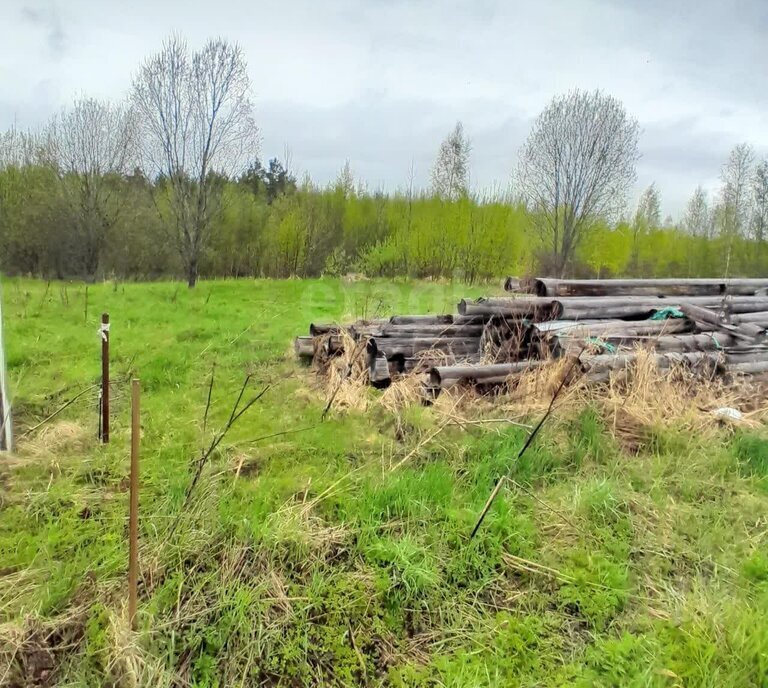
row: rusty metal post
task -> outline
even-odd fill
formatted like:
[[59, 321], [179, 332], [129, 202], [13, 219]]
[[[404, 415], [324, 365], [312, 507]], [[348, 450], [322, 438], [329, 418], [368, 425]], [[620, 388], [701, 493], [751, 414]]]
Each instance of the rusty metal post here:
[[129, 539], [129, 618], [132, 630], [136, 631], [137, 592], [138, 572], [138, 508], [139, 474], [140, 420], [140, 383], [139, 379], [132, 379], [132, 386], [131, 458], [130, 473]]
[[110, 435], [110, 401], [109, 388], [110, 382], [109, 359], [109, 313], [102, 313], [100, 333], [102, 341], [102, 372], [101, 395], [101, 437], [102, 443], [109, 443]]

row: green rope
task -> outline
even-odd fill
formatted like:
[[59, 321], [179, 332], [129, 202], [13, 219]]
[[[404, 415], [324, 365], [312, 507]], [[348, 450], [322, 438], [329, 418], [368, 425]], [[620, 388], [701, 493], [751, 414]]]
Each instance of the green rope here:
[[673, 318], [685, 318], [684, 314], [678, 309], [674, 307], [666, 307], [659, 310], [651, 316], [650, 320], [658, 321]]

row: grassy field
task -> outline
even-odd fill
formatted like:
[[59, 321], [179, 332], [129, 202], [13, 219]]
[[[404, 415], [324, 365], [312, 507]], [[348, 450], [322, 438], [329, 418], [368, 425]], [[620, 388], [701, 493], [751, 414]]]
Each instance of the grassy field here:
[[[295, 686], [768, 686], [768, 437], [759, 424], [736, 430], [693, 420], [697, 413], [649, 413], [627, 442], [627, 427], [610, 423], [601, 403], [572, 404], [560, 411], [520, 462], [514, 460], [527, 431], [504, 423], [448, 425], [444, 410], [415, 405], [394, 411], [377, 402], [381, 393], [370, 391], [366, 411], [336, 408], [321, 422], [326, 396], [312, 372], [293, 361], [290, 341], [313, 321], [398, 312], [449, 312], [459, 297], [499, 291], [453, 284], [317, 281], [202, 282], [193, 292], [175, 283], [90, 285], [53, 283], [7, 280], [3, 284], [9, 380], [15, 404], [18, 453], [0, 457], [0, 685]], [[142, 380], [141, 570], [138, 631], [131, 634], [126, 623], [129, 377]], [[113, 441], [105, 447], [97, 443], [96, 391], [92, 388], [53, 420], [25, 436], [27, 430], [99, 379], [99, 314], [106, 309], [112, 317], [113, 386]], [[225, 425], [246, 375], [251, 374], [244, 400], [268, 388], [218, 447], [190, 499], [185, 499], [203, 446]], [[498, 476], [508, 470], [512, 477], [474, 541], [468, 534]], [[204, 423], [209, 380], [216, 366], [210, 414]], [[482, 417], [482, 403], [460, 409], [462, 416]]]

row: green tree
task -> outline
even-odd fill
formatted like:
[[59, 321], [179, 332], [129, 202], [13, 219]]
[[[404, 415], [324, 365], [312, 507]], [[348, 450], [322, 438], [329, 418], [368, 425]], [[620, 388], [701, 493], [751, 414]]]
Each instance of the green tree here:
[[623, 207], [627, 192], [636, 177], [635, 164], [638, 158], [639, 124], [627, 112], [620, 101], [599, 91], [587, 92], [577, 90], [565, 95], [555, 97], [535, 121], [531, 132], [521, 152], [516, 177], [517, 187], [532, 213], [535, 228], [544, 245], [551, 250], [555, 272], [563, 274], [589, 227], [599, 218], [612, 219]]
[[449, 200], [457, 200], [468, 193], [469, 183], [469, 158], [471, 149], [470, 142], [464, 132], [462, 123], [458, 121], [451, 133], [441, 142], [431, 175], [433, 193], [441, 198]]

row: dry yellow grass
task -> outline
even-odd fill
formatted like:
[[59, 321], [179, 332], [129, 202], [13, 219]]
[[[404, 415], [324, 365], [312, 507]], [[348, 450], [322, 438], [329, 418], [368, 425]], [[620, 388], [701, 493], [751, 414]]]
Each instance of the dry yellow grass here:
[[[763, 389], [751, 379], [726, 380], [720, 377], [709, 378], [678, 363], [663, 371], [658, 368], [652, 351], [639, 347], [634, 362], [626, 369], [614, 372], [607, 382], [595, 383], [588, 380], [572, 357], [554, 359], [547, 364], [510, 377], [507, 391], [494, 396], [482, 396], [473, 389], [460, 385], [442, 392], [432, 406], [438, 416], [461, 414], [466, 419], [481, 418], [490, 414], [518, 419], [536, 417], [545, 411], [564, 376], [568, 377], [556, 403], [559, 415], [573, 415], [588, 406], [596, 408], [609, 428], [627, 450], [634, 451], [650, 428], [669, 428], [698, 434], [714, 432], [726, 424], [753, 426], [768, 418], [768, 404]], [[369, 388], [362, 344], [344, 334], [345, 353], [323, 362], [321, 372], [326, 400], [334, 395], [333, 408], [345, 410], [366, 411], [375, 403], [397, 418], [405, 409], [423, 403], [424, 372], [414, 372], [394, 377], [391, 385], [380, 394], [373, 394]], [[740, 420], [730, 420], [714, 413], [718, 408], [733, 407], [744, 414]], [[432, 361], [441, 352], [429, 352]]]
[[[593, 384], [578, 373], [573, 374], [557, 401], [558, 413], [567, 415], [577, 412], [589, 405], [597, 409], [616, 436], [628, 450], [637, 445], [648, 428], [671, 428], [700, 435], [716, 431], [725, 423], [733, 422], [745, 425], [755, 425], [768, 416], [768, 407], [764, 395], [755, 409], [756, 387], [748, 380], [738, 380], [734, 384], [721, 378], [708, 378], [680, 364], [673, 364], [669, 370], [659, 370], [652, 351], [638, 348], [634, 362], [626, 369], [614, 372], [606, 383]], [[568, 359], [558, 359], [547, 365], [526, 372], [516, 377], [502, 407], [505, 412], [537, 414], [545, 410], [564, 374], [568, 374], [571, 365]], [[724, 406], [739, 410], [752, 409], [739, 421], [727, 421], [713, 412]]]
[[378, 398], [378, 402], [384, 409], [393, 414], [397, 414], [408, 407], [422, 403], [423, 399], [422, 387], [423, 383], [423, 375], [417, 374], [408, 374], [399, 377], [392, 382], [390, 386], [386, 388]]
[[18, 453], [22, 456], [26, 456], [38, 459], [43, 458], [50, 458], [54, 459], [63, 454], [82, 453], [90, 447], [97, 441], [92, 432], [79, 423], [75, 422], [62, 420], [43, 427], [33, 436], [19, 442]]
[[371, 398], [368, 382], [368, 372], [366, 362], [366, 341], [362, 339], [356, 342], [346, 331], [342, 331], [340, 335], [342, 339], [342, 350], [340, 354], [328, 357], [320, 357], [316, 363], [322, 380], [323, 393], [326, 399], [326, 403], [331, 403], [333, 409], [363, 411], [368, 408]]

